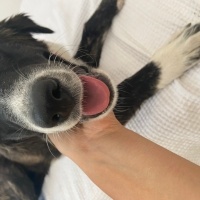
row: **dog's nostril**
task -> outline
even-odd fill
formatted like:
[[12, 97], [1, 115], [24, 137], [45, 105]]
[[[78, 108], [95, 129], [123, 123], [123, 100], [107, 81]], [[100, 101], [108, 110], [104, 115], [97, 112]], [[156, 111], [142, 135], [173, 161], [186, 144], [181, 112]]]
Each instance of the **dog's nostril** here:
[[60, 114], [55, 114], [54, 116], [53, 114], [52, 120], [53, 122], [58, 123], [60, 122], [62, 117], [61, 116]]
[[59, 87], [57, 89], [53, 90], [52, 91], [52, 96], [56, 99], [60, 99], [61, 97], [61, 91]]

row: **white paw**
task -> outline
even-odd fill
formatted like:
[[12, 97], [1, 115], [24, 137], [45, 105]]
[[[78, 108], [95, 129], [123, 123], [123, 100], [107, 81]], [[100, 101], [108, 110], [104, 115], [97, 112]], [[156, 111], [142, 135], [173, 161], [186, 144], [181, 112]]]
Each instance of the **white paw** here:
[[172, 39], [165, 45], [157, 51], [156, 52], [152, 58], [153, 62], [157, 64], [161, 71], [161, 74], [158, 86], [158, 89], [162, 88], [169, 83], [175, 79], [180, 76], [187, 70], [198, 63], [200, 58], [200, 24], [196, 24], [192, 26], [189, 23], [182, 31], [177, 34], [173, 35]]
[[123, 8], [125, 1], [126, 0], [117, 0], [117, 7], [119, 11]]

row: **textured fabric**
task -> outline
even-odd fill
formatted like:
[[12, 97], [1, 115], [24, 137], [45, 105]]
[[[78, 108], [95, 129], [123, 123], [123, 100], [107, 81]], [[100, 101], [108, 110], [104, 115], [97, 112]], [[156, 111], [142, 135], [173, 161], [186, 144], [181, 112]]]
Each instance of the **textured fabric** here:
[[[149, 61], [153, 53], [163, 44], [169, 39], [170, 35], [183, 26], [190, 22], [194, 23], [200, 21], [200, 0], [147, 0], [126, 0], [125, 6], [115, 20], [106, 40], [100, 65], [103, 70], [107, 71], [116, 83], [116, 84], [137, 71]], [[181, 77], [173, 82], [153, 97], [144, 103], [140, 109], [127, 125], [127, 127], [175, 153], [199, 165], [200, 165], [200, 66], [197, 66], [187, 72]], [[22, 10], [31, 14], [36, 21], [42, 25], [48, 26], [57, 32], [53, 35], [40, 37], [62, 44], [70, 54], [74, 53], [80, 40], [84, 22], [90, 17], [99, 4], [100, 0], [37, 0], [33, 1], [23, 0]], [[68, 199], [74, 200], [93, 199], [110, 199], [97, 187], [86, 176], [73, 162], [66, 158], [63, 158], [53, 164], [49, 175], [46, 179], [43, 191], [47, 200]]]
[[45, 198], [45, 200], [106, 200], [111, 199], [94, 184], [80, 169], [80, 168], [69, 159], [65, 157], [62, 157], [62, 158], [54, 162], [51, 168], [48, 176], [46, 177], [45, 182], [43, 188], [43, 195]]

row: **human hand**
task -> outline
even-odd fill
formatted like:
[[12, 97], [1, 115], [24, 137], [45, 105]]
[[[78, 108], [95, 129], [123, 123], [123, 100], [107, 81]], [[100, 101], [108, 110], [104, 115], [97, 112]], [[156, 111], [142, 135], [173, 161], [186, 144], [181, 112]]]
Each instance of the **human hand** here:
[[84, 123], [79, 125], [72, 130], [64, 132], [57, 134], [50, 134], [49, 137], [50, 139], [59, 151], [63, 154], [69, 157], [74, 158], [77, 153], [79, 154], [85, 152], [90, 151], [94, 151], [95, 146], [92, 144], [97, 144], [101, 142], [105, 137], [118, 133], [116, 132], [121, 132], [124, 128], [118, 121], [115, 117], [113, 112], [111, 113], [110, 113], [105, 117], [101, 119], [93, 120]]

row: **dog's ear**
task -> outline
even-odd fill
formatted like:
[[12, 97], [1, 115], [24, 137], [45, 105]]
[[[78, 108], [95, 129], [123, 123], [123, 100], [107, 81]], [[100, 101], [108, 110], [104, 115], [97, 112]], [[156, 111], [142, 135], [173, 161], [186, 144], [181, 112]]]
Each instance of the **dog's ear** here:
[[0, 22], [0, 28], [10, 29], [18, 33], [24, 34], [35, 33], [52, 33], [54, 32], [50, 29], [40, 26], [34, 22], [25, 14], [19, 14], [7, 19], [6, 19]]

